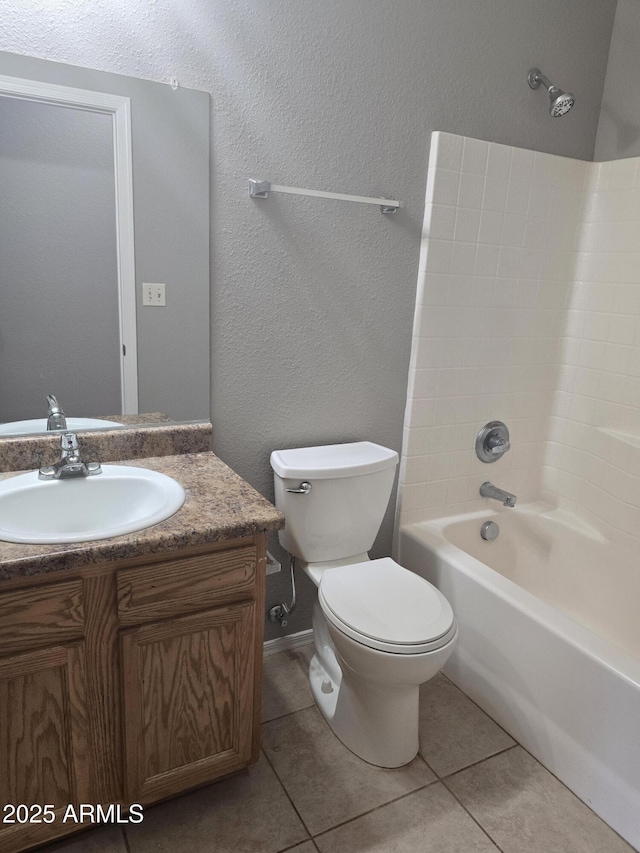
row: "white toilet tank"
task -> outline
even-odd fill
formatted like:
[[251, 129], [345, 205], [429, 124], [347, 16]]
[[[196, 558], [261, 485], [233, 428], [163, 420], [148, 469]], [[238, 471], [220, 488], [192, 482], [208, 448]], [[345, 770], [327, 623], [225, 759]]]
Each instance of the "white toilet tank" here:
[[[274, 474], [276, 507], [285, 514], [286, 526], [279, 534], [280, 545], [292, 555], [308, 563], [345, 559], [368, 552], [372, 546], [381, 524], [390, 498], [398, 457], [395, 451], [367, 441], [351, 443], [274, 451], [270, 459]], [[290, 492], [286, 489], [298, 489], [302, 483], [312, 484], [309, 493]]]

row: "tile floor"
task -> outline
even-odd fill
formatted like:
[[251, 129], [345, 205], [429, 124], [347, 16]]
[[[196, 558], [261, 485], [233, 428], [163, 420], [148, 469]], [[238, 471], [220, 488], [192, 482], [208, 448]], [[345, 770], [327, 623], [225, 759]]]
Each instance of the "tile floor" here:
[[306, 681], [311, 646], [266, 658], [263, 713], [263, 753], [259, 763], [246, 772], [147, 810], [143, 824], [124, 829], [108, 827], [42, 848], [43, 853], [280, 853], [525, 853], [631, 853], [630, 847], [446, 678], [440, 674], [422, 688], [421, 703], [420, 753], [411, 764], [398, 770], [378, 769], [359, 760], [334, 737], [313, 704]]

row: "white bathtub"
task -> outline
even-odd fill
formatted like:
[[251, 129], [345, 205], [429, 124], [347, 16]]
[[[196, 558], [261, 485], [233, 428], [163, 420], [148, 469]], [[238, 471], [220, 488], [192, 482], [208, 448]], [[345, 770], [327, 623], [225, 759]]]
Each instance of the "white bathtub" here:
[[[444, 672], [632, 845], [640, 849], [640, 557], [613, 545], [569, 515], [531, 505], [494, 513], [483, 512], [413, 524], [400, 529], [397, 557], [400, 563], [434, 583], [449, 599], [459, 623], [459, 642]], [[500, 526], [500, 536], [491, 543], [479, 536], [482, 523], [493, 518]]]

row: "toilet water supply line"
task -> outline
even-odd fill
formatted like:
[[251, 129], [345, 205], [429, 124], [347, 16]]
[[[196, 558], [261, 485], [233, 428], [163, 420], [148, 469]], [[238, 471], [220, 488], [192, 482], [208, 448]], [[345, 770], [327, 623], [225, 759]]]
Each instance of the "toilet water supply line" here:
[[282, 627], [286, 627], [289, 615], [296, 609], [296, 591], [294, 571], [295, 565], [295, 557], [291, 556], [290, 561], [290, 572], [292, 592], [292, 597], [290, 606], [285, 602], [272, 606], [269, 611], [269, 618], [271, 622], [278, 622]]

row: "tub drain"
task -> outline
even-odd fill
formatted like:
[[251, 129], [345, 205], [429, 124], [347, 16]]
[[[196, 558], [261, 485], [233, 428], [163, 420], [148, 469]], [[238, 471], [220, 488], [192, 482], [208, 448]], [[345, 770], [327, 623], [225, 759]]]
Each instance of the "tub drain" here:
[[491, 541], [495, 540], [498, 536], [500, 531], [498, 524], [492, 521], [487, 521], [482, 525], [480, 533], [481, 533], [481, 536], [484, 540]]

